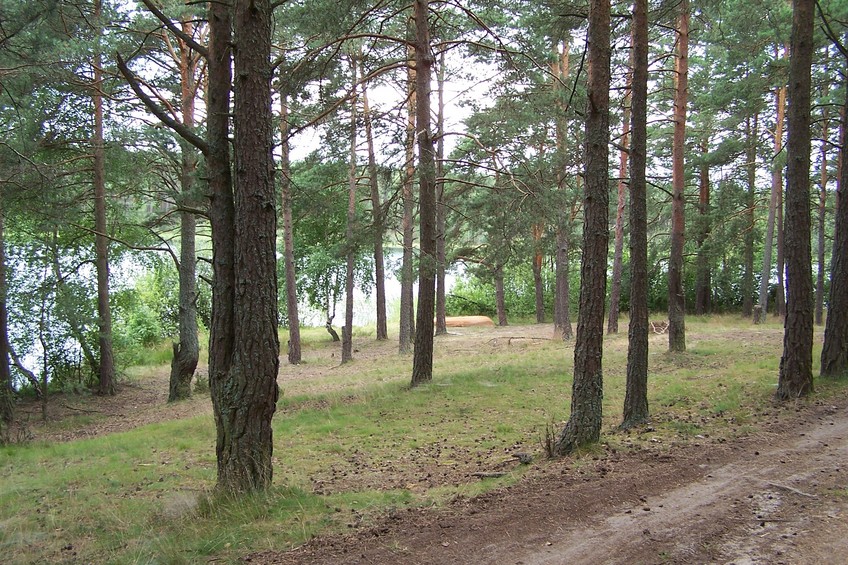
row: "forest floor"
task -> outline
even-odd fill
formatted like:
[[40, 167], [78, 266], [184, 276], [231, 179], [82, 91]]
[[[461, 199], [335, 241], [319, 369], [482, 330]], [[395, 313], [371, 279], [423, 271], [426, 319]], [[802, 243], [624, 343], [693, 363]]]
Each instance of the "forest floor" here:
[[[580, 461], [578, 474], [573, 460], [537, 461], [518, 483], [473, 498], [459, 497], [439, 508], [414, 508], [390, 512], [343, 535], [319, 536], [293, 551], [253, 553], [242, 560], [256, 564], [417, 564], [706, 563], [848, 563], [848, 398], [766, 407], [767, 415], [752, 432], [741, 438], [694, 437], [689, 443], [623, 452], [603, 444]], [[48, 425], [37, 424], [42, 410], [37, 402], [21, 404], [19, 413], [36, 439], [66, 441], [112, 433], [212, 410], [206, 395], [196, 395], [189, 404], [167, 405], [167, 368], [159, 368], [151, 378], [128, 380], [115, 398], [57, 395], [50, 399]], [[344, 386], [346, 370], [354, 378], [356, 368], [334, 366], [335, 348], [325, 348], [326, 363], [314, 362], [281, 371], [280, 383], [285, 391], [306, 392]], [[551, 326], [525, 326], [455, 334], [439, 346], [457, 355], [485, 340], [490, 346], [549, 339]], [[396, 349], [394, 342], [363, 347], [357, 358], [370, 362]], [[332, 372], [332, 382], [315, 378]]]

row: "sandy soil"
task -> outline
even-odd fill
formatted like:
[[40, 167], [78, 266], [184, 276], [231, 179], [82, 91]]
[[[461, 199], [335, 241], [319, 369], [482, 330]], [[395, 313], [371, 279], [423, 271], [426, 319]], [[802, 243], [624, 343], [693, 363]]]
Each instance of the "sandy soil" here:
[[[320, 537], [290, 552], [267, 552], [245, 556], [244, 562], [263, 564], [513, 564], [517, 565], [623, 563], [788, 563], [848, 563], [848, 402], [848, 398], [835, 405], [818, 402], [769, 408], [772, 419], [756, 433], [734, 441], [700, 439], [692, 444], [661, 449], [617, 452], [609, 448], [575, 466], [571, 460], [534, 462], [520, 483], [471, 499], [459, 498], [442, 508], [404, 510], [380, 517], [373, 524], [352, 529], [348, 535]], [[93, 396], [55, 396], [50, 399], [47, 424], [42, 423], [39, 403], [22, 403], [19, 412], [28, 434], [40, 440], [67, 441], [125, 430], [159, 421], [212, 411], [207, 397], [198, 395], [187, 403], [167, 404], [167, 370], [163, 368], [150, 377], [123, 383], [117, 397], [104, 399]], [[326, 347], [307, 365], [283, 368], [279, 381], [284, 390], [307, 392], [355, 384], [359, 368], [335, 366], [335, 347]], [[550, 337], [550, 326], [530, 326], [458, 333], [439, 343], [440, 355], [457, 355], [470, 348], [524, 347]], [[356, 354], [366, 365], [395, 350], [395, 343], [371, 344]], [[316, 376], [333, 375], [331, 385]]]

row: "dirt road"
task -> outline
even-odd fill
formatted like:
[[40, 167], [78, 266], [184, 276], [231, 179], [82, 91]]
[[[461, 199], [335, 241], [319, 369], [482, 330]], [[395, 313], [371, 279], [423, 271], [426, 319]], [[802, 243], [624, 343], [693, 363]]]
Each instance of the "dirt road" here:
[[706, 439], [696, 444], [667, 451], [611, 452], [576, 466], [567, 461], [541, 463], [519, 484], [472, 499], [459, 499], [447, 508], [403, 511], [380, 519], [374, 527], [340, 537], [319, 538], [292, 552], [255, 554], [244, 558], [249, 563], [307, 564], [513, 564], [517, 565], [625, 563], [749, 563], [790, 564], [848, 563], [848, 402], [837, 405], [814, 405], [797, 408], [776, 408], [770, 428], [740, 440], [718, 444]]

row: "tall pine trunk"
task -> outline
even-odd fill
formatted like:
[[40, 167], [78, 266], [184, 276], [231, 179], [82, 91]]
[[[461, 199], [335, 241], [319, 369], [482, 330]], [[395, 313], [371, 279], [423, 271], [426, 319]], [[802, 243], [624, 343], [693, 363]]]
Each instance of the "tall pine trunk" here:
[[368, 154], [368, 170], [372, 219], [374, 258], [375, 299], [376, 305], [376, 339], [379, 341], [388, 340], [386, 304], [385, 272], [383, 246], [384, 222], [380, 197], [373, 131], [367, 86], [363, 79], [362, 91], [364, 120]]
[[[768, 310], [768, 293], [772, 270], [772, 257], [777, 220], [777, 213], [783, 188], [783, 182], [782, 167], [774, 161], [783, 149], [783, 138], [786, 98], [786, 86], [780, 86], [777, 90], [775, 98], [776, 112], [777, 117], [774, 135], [774, 153], [771, 180], [771, 192], [767, 222], [767, 227], [763, 253], [763, 267], [761, 275], [759, 294], [759, 306], [758, 311], [759, 319], [754, 322], [765, 323]], [[786, 49], [783, 55], [786, 56]]]
[[[557, 339], [568, 340], [573, 337], [570, 314], [569, 247], [572, 222], [572, 217], [564, 207], [560, 209], [556, 231], [555, 282], [554, 311], [554, 334]], [[566, 92], [565, 82], [568, 77], [570, 44], [566, 39], [563, 43], [562, 54], [555, 49], [557, 55], [556, 60], [552, 65], [552, 74], [555, 79], [554, 88], [558, 93], [557, 101], [556, 140], [557, 170], [556, 174], [558, 191], [567, 193], [565, 148], [567, 139], [565, 91]]]
[[544, 296], [544, 287], [542, 273], [544, 259], [542, 247], [542, 236], [544, 232], [544, 224], [540, 222], [532, 226], [532, 233], [534, 244], [533, 260], [531, 265], [534, 280], [536, 324], [544, 323], [545, 319]]
[[[194, 213], [183, 209], [180, 213], [179, 313], [179, 341], [173, 345], [173, 357], [171, 367], [169, 393], [169, 402], [191, 397], [191, 382], [199, 360], [199, 347], [196, 300], [197, 295], [196, 266], [196, 219]], [[179, 41], [181, 90], [182, 122], [186, 128], [193, 130], [195, 125], [196, 67], [195, 55], [184, 41]], [[194, 200], [195, 180], [198, 159], [195, 150], [190, 144], [181, 140], [180, 206], [193, 207]], [[194, 25], [187, 20], [182, 22], [182, 31], [190, 36]]]
[[571, 402], [571, 414], [554, 447], [555, 454], [565, 455], [586, 444], [599, 440], [602, 419], [603, 379], [602, 370], [604, 309], [607, 277], [609, 226], [609, 124], [610, 49], [610, 0], [591, 0], [589, 5], [587, 106], [585, 117], [585, 178], [583, 252], [581, 267], [580, 306], [574, 356], [574, 373]]
[[[621, 147], [619, 154], [619, 170], [617, 188], [617, 196], [613, 266], [610, 295], [610, 302], [607, 329], [607, 334], [617, 334], [622, 286], [625, 212], [627, 203], [629, 142], [630, 130], [631, 126], [630, 122], [632, 73], [628, 73], [626, 91], [623, 104]], [[633, 51], [631, 51], [631, 67], [632, 63]]]
[[104, 122], [102, 58], [99, 43], [102, 33], [102, 0], [96, 0], [94, 11], [94, 22], [97, 27], [97, 42], [93, 62], [93, 74], [92, 95], [94, 107], [94, 132], [92, 140], [93, 154], [93, 171], [95, 246], [97, 284], [98, 338], [100, 355], [97, 393], [101, 395], [115, 395], [115, 373], [112, 340], [111, 314], [109, 290], [109, 256], [105, 176]]
[[210, 379], [217, 434], [218, 489], [225, 492], [242, 492], [266, 489], [272, 482], [273, 441], [271, 423], [278, 395], [276, 380], [279, 364], [276, 263], [276, 214], [272, 151], [270, 63], [271, 7], [268, 0], [235, 3], [232, 44], [238, 45], [233, 69], [235, 74], [233, 117], [235, 125], [234, 143], [236, 170], [235, 191], [230, 181], [228, 125], [231, 76], [230, 57], [230, 13], [228, 5], [209, 3], [210, 42], [209, 51], [208, 144], [214, 272], [212, 329], [210, 335]]
[[813, 41], [814, 0], [796, 0], [793, 4], [793, 16], [789, 87], [785, 240], [789, 289], [786, 312], [783, 355], [781, 359], [776, 398], [780, 400], [794, 399], [811, 393], [813, 389], [812, 364], [813, 329], [813, 300], [811, 262], [810, 163], [811, 66], [814, 48]]
[[648, 46], [648, 9], [647, 0], [635, 0], [633, 9], [632, 40], [633, 63], [630, 159], [630, 264], [631, 274], [626, 387], [622, 427], [628, 428], [647, 421], [649, 414], [647, 392], [648, 360], [648, 305], [647, 298], [648, 286], [647, 263], [647, 200], [646, 196], [647, 120]]
[[438, 138], [436, 144], [436, 238], [437, 272], [436, 276], [435, 335], [442, 335], [447, 333], [446, 320], [446, 270], [447, 266], [446, 251], [446, 217], [444, 167], [444, 151], [445, 145], [444, 126], [445, 122], [444, 109], [445, 63], [445, 54], [443, 50], [440, 55], [437, 77], [438, 90], [437, 95], [438, 106], [437, 111], [437, 124]]
[[747, 139], [746, 156], [747, 183], [746, 206], [745, 216], [746, 220], [746, 231], [744, 239], [744, 267], [742, 291], [742, 317], [750, 318], [753, 314], [754, 286], [754, 238], [755, 216], [757, 153], [759, 125], [758, 113], [754, 113], [753, 118], [749, 116], [746, 122], [746, 135]]
[[432, 380], [433, 343], [435, 299], [435, 278], [437, 265], [436, 250], [436, 181], [435, 156], [431, 122], [431, 76], [434, 62], [430, 47], [430, 32], [428, 18], [429, 0], [413, 0], [416, 31], [415, 43], [416, 95], [416, 130], [419, 164], [419, 227], [420, 239], [419, 284], [411, 385], [415, 386]]
[[689, 5], [688, 0], [682, 0], [679, 7], [675, 69], [674, 126], [672, 153], [672, 211], [671, 250], [669, 260], [668, 287], [668, 311], [669, 325], [668, 330], [669, 350], [673, 352], [686, 351], [685, 330], [685, 293], [683, 285], [685, 222], [685, 174], [684, 167], [688, 81], [688, 65]]
[[[8, 321], [6, 267], [5, 240], [5, 205], [3, 201], [2, 188], [0, 188], [0, 432], [2, 432], [3, 425], [11, 423], [14, 419], [14, 400], [10, 365], [8, 331]], [[2, 434], [0, 434], [0, 441], [2, 441]]]
[[[415, 331], [413, 284], [414, 280], [413, 263], [414, 223], [414, 205], [413, 190], [415, 171], [415, 152], [416, 94], [416, 88], [415, 69], [410, 65], [408, 69], [407, 84], [408, 91], [407, 108], [407, 124], [405, 146], [405, 163], [402, 190], [403, 213], [402, 222], [402, 242], [401, 289], [399, 327], [399, 353], [409, 353], [412, 345]], [[414, 50], [410, 47], [410, 53], [414, 56]]]
[[[823, 325], [825, 266], [825, 232], [828, 176], [828, 160], [829, 112], [827, 106], [822, 106], [822, 134], [820, 184], [817, 221], [817, 267], [814, 320], [816, 325]], [[827, 99], [829, 90], [826, 80], [822, 87], [822, 98]], [[825, 55], [825, 75], [828, 68], [827, 49]]]
[[842, 113], [840, 163], [836, 201], [834, 236], [830, 275], [830, 292], [825, 326], [824, 341], [821, 356], [821, 375], [828, 377], [848, 376], [848, 293], [846, 289], [848, 285], [848, 163], [846, 143], [846, 122], [848, 114], [848, 90], [846, 90], [846, 96]]
[[281, 88], [280, 97], [281, 102], [280, 113], [281, 143], [280, 174], [281, 198], [281, 217], [283, 224], [284, 261], [287, 315], [289, 332], [288, 351], [288, 363], [295, 365], [302, 361], [302, 350], [301, 345], [294, 251], [294, 241], [292, 211], [292, 191], [290, 158], [288, 94]]
[[699, 169], [699, 187], [698, 222], [696, 240], [696, 274], [695, 297], [695, 315], [704, 315], [710, 311], [711, 286], [711, 279], [710, 258], [706, 242], [710, 233], [710, 188], [709, 165], [707, 161], [707, 157], [709, 150], [709, 139], [706, 131], [704, 137], [701, 141], [701, 161]]
[[[341, 364], [352, 361], [352, 333], [354, 297], [354, 275], [355, 257], [354, 236], [356, 232], [356, 199], [357, 177], [357, 113], [356, 109], [357, 99], [354, 86], [354, 93], [350, 101], [350, 138], [348, 184], [348, 196], [346, 226], [346, 250], [345, 291], [345, 322], [342, 328], [342, 335]], [[357, 80], [356, 58], [351, 57], [351, 71], [353, 84], [355, 85]]]

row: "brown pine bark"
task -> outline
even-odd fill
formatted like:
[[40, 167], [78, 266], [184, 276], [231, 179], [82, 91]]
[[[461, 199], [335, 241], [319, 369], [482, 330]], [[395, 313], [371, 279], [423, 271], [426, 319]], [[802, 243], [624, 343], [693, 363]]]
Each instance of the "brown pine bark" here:
[[[556, 250], [554, 312], [554, 337], [564, 340], [572, 340], [573, 334], [570, 318], [569, 243], [572, 223], [572, 217], [567, 210], [561, 210], [556, 231]], [[556, 174], [558, 191], [567, 192], [565, 164], [566, 126], [564, 92], [569, 70], [569, 56], [570, 44], [566, 39], [563, 43], [562, 53], [557, 53], [556, 61], [552, 65], [552, 76], [555, 77], [554, 87], [559, 93], [557, 100], [556, 140], [557, 170]]]
[[[100, 355], [97, 393], [101, 395], [115, 395], [115, 373], [112, 343], [111, 313], [109, 291], [109, 270], [105, 173], [104, 125], [102, 55], [96, 47], [92, 65], [93, 69], [92, 95], [94, 107], [94, 131], [92, 139], [93, 155], [93, 175], [96, 270], [97, 278], [98, 336]], [[98, 35], [102, 35], [102, 25], [100, 21], [102, 13], [102, 0], [96, 0], [94, 6], [94, 19]]]
[[[627, 203], [629, 140], [631, 124], [630, 125], [632, 73], [628, 73], [622, 116], [622, 132], [619, 155], [619, 170], [617, 188], [617, 198], [613, 263], [607, 333], [618, 334], [618, 320], [620, 313], [620, 304], [623, 264], [624, 234], [624, 217]], [[631, 51], [631, 67], [632, 63], [633, 51]]]
[[742, 290], [742, 316], [749, 318], [753, 315], [754, 285], [754, 232], [756, 191], [757, 151], [759, 132], [759, 117], [757, 113], [746, 120], [746, 133], [747, 141], [746, 154], [747, 188], [745, 217], [747, 226], [744, 238], [744, 268]]
[[813, 22], [815, 15], [815, 2], [811, 0], [796, 0], [793, 4], [793, 17], [790, 65], [788, 123], [786, 209], [785, 239], [789, 290], [786, 312], [783, 355], [781, 359], [776, 399], [781, 400], [793, 399], [810, 394], [813, 390], [812, 363], [813, 329], [813, 303], [811, 258], [810, 169], [811, 73], [813, 46]]
[[498, 326], [503, 327], [508, 326], [508, 322], [505, 303], [504, 272], [503, 265], [496, 265], [493, 272], [495, 290], [496, 312], [498, 320]]
[[685, 331], [685, 293], [683, 285], [683, 257], [685, 233], [685, 174], [684, 167], [688, 81], [688, 61], [689, 7], [688, 0], [681, 0], [677, 31], [677, 49], [675, 67], [674, 127], [672, 153], [672, 209], [671, 250], [669, 260], [668, 327], [669, 351], [675, 352], [686, 351]]
[[[191, 397], [191, 384], [199, 358], [199, 346], [196, 301], [197, 291], [196, 284], [196, 219], [192, 212], [184, 210], [180, 212], [179, 314], [179, 342], [174, 344], [169, 386], [169, 402]], [[181, 86], [182, 124], [193, 132], [195, 124], [195, 109], [197, 58], [185, 41], [179, 40], [179, 62]], [[183, 140], [181, 144], [180, 205], [184, 207], [193, 207], [196, 171], [198, 162], [196, 151], [190, 144]], [[193, 30], [193, 24], [187, 20], [182, 22], [182, 31], [190, 37]]]
[[10, 366], [8, 330], [8, 317], [6, 283], [5, 225], [5, 208], [3, 200], [2, 189], [0, 189], [0, 432], [2, 432], [3, 425], [11, 423], [14, 419], [15, 414], [12, 381]]
[[[778, 195], [776, 213], [777, 251], [777, 287], [775, 316], [785, 320], [786, 314], [786, 284], [785, 239], [784, 200], [784, 190], [779, 190]], [[788, 181], [788, 171], [787, 173], [787, 183]]]
[[301, 345], [294, 251], [294, 241], [292, 211], [292, 191], [290, 157], [288, 96], [281, 88], [280, 97], [281, 101], [280, 114], [281, 142], [281, 157], [280, 161], [281, 177], [281, 216], [283, 224], [284, 259], [287, 313], [289, 332], [288, 351], [287, 356], [289, 364], [296, 365], [302, 362], [302, 350]]
[[581, 280], [580, 303], [574, 358], [574, 372], [571, 402], [571, 414], [554, 447], [555, 454], [565, 455], [584, 445], [599, 440], [602, 418], [603, 378], [602, 372], [603, 330], [609, 231], [608, 211], [609, 197], [609, 141], [610, 31], [610, 0], [591, 0], [589, 5], [587, 106], [585, 116], [585, 173], [583, 253], [581, 264]]
[[[817, 268], [815, 300], [814, 323], [819, 326], [823, 324], [824, 306], [825, 258], [825, 230], [827, 195], [828, 173], [828, 159], [829, 113], [827, 105], [822, 107], [822, 129], [821, 162], [819, 196], [817, 222]], [[829, 91], [828, 85], [826, 81], [822, 87], [822, 97], [826, 99]], [[827, 55], [828, 51], [825, 51], [825, 73], [827, 73], [828, 64]]]
[[445, 52], [441, 51], [437, 76], [437, 98], [438, 102], [437, 115], [437, 124], [438, 138], [436, 144], [436, 244], [437, 270], [436, 276], [435, 335], [441, 335], [447, 334], [446, 319], [446, 269], [447, 265], [446, 250], [446, 216], [444, 170], [444, 121]]
[[[403, 249], [401, 271], [401, 289], [399, 327], [399, 353], [410, 353], [415, 331], [413, 284], [414, 207], [413, 190], [415, 171], [415, 152], [416, 88], [415, 69], [410, 65], [408, 69], [407, 84], [408, 91], [407, 108], [407, 123], [405, 147], [405, 169], [402, 190], [403, 213], [402, 222], [402, 245]], [[410, 57], [414, 56], [414, 52], [410, 46]]]
[[631, 273], [626, 388], [622, 426], [626, 429], [645, 422], [649, 416], [647, 393], [648, 371], [648, 287], [647, 254], [647, 191], [646, 170], [647, 148], [647, 94], [648, 72], [648, 9], [647, 0], [635, 0], [633, 10], [632, 37], [633, 67], [632, 80], [630, 164], [630, 266]]
[[376, 337], [378, 341], [388, 340], [386, 305], [385, 272], [383, 246], [384, 224], [378, 181], [378, 171], [376, 161], [372, 123], [367, 86], [364, 79], [362, 85], [363, 111], [368, 154], [368, 170], [371, 206], [373, 236], [376, 315]]
[[544, 289], [542, 277], [542, 271], [544, 259], [542, 248], [542, 236], [544, 232], [544, 224], [540, 222], [532, 226], [532, 233], [534, 244], [534, 251], [532, 265], [531, 264], [534, 279], [536, 323], [540, 324], [545, 322], [544, 301]]
[[276, 228], [275, 192], [273, 179], [270, 41], [271, 33], [271, 6], [268, 0], [236, 1], [233, 11], [233, 43], [236, 47], [234, 70], [234, 143], [236, 170], [235, 190], [230, 201], [226, 202], [229, 185], [225, 182], [229, 161], [216, 161], [226, 154], [228, 105], [223, 105], [229, 95], [229, 47], [230, 13], [226, 5], [210, 2], [209, 135], [209, 155], [214, 157], [214, 188], [211, 215], [213, 223], [213, 259], [216, 269], [213, 293], [220, 301], [213, 305], [213, 331], [210, 340], [210, 378], [217, 431], [218, 489], [227, 492], [242, 492], [266, 489], [271, 485], [273, 441], [271, 423], [278, 395], [276, 380], [279, 363], [275, 240]]
[[[346, 245], [345, 296], [345, 322], [342, 328], [341, 353], [341, 364], [352, 361], [352, 333], [354, 297], [354, 276], [355, 256], [354, 237], [356, 226], [357, 150], [357, 97], [355, 93], [350, 100], [350, 136], [348, 186], [348, 199], [346, 225]], [[356, 59], [351, 57], [351, 72], [354, 85], [357, 79], [357, 72]]]
[[848, 160], [845, 156], [846, 150], [846, 116], [848, 112], [848, 93], [847, 91], [842, 114], [840, 164], [836, 201], [834, 236], [830, 275], [830, 290], [825, 327], [824, 340], [821, 356], [821, 375], [827, 377], [840, 377], [848, 375], [848, 291], [848, 217]]
[[415, 386], [432, 380], [433, 340], [434, 327], [436, 255], [436, 184], [435, 151], [432, 134], [430, 102], [432, 69], [434, 62], [430, 47], [430, 31], [428, 19], [429, 0], [413, 0], [416, 33], [415, 42], [416, 94], [416, 125], [419, 166], [419, 210], [420, 256], [418, 296], [411, 386]]
[[[767, 223], [767, 229], [763, 253], [763, 267], [761, 277], [759, 293], [759, 306], [758, 311], [759, 319], [754, 322], [765, 323], [768, 310], [768, 291], [772, 270], [772, 255], [777, 219], [777, 213], [783, 188], [783, 182], [782, 167], [773, 163], [771, 181], [771, 193]], [[776, 112], [776, 122], [774, 136], [774, 154], [775, 158], [783, 149], [783, 137], [786, 101], [786, 86], [780, 86], [777, 90], [775, 98]], [[784, 57], [786, 57], [788, 50], [784, 48]]]
[[710, 187], [709, 166], [706, 159], [709, 149], [709, 137], [705, 135], [701, 142], [701, 152], [702, 158], [699, 170], [699, 183], [698, 228], [696, 236], [696, 277], [695, 300], [695, 315], [704, 315], [710, 311], [711, 286], [711, 279], [710, 260], [706, 244], [710, 231], [709, 219], [710, 197]]

